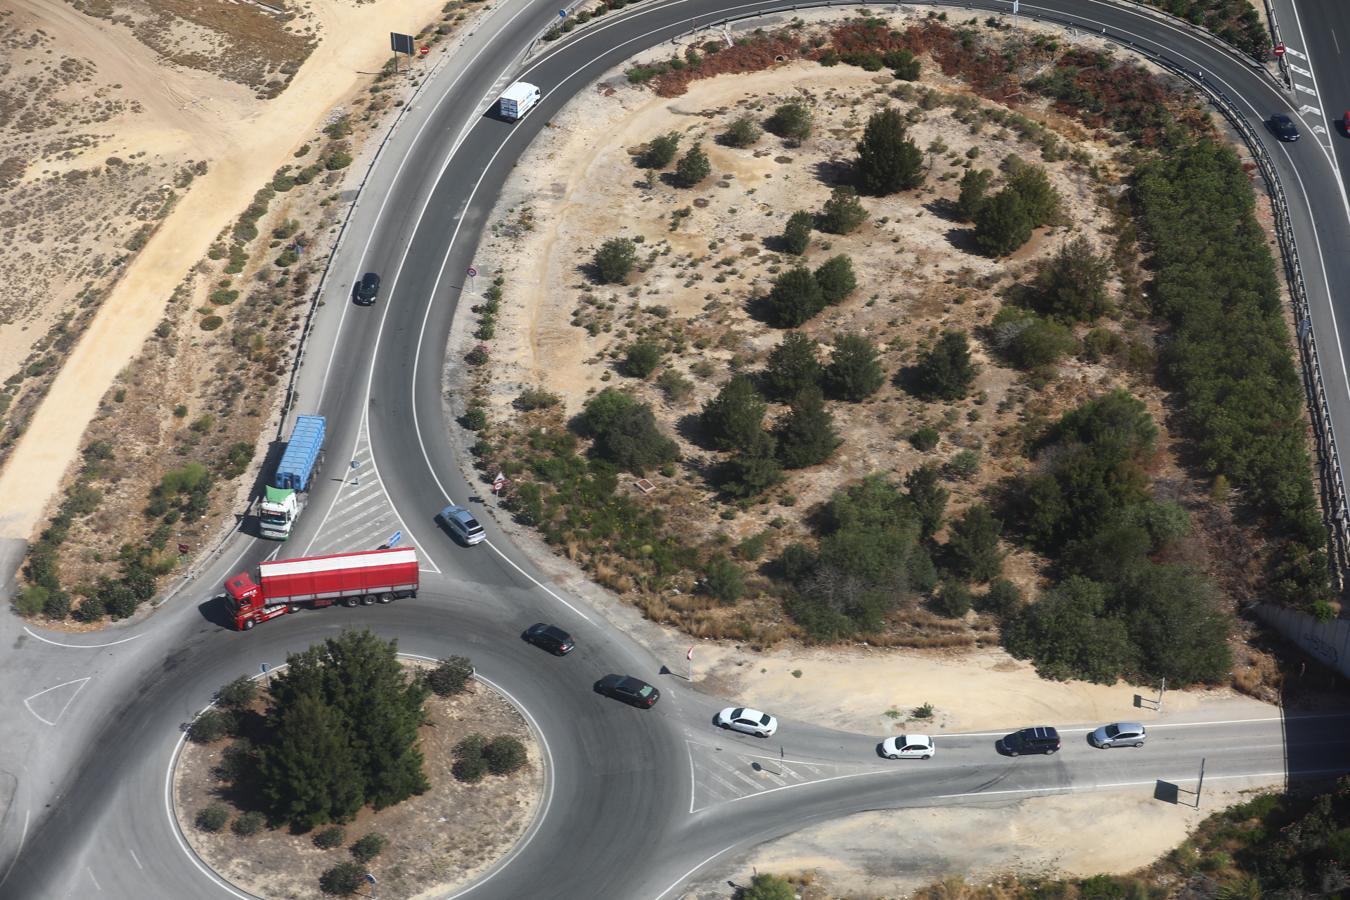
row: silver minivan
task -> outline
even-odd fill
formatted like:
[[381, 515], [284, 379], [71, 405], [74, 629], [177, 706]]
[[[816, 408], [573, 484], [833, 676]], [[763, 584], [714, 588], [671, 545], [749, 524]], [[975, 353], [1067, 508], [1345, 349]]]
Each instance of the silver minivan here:
[[1114, 723], [1100, 727], [1091, 733], [1089, 739], [1093, 746], [1103, 749], [1126, 746], [1138, 748], [1143, 746], [1147, 737], [1145, 726], [1139, 723]]

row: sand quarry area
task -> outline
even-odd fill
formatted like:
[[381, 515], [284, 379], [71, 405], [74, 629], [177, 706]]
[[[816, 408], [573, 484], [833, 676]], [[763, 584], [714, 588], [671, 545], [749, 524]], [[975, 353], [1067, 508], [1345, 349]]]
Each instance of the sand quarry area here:
[[[388, 59], [387, 41], [363, 39], [392, 30], [415, 32], [438, 15], [443, 0], [303, 0], [281, 18], [248, 4], [221, 4], [218, 18], [206, 7], [169, 0], [101, 0], [68, 4], [57, 0], [15, 0], [0, 10], [0, 211], [0, 277], [35, 287], [0, 303], [0, 371], [12, 419], [35, 382], [47, 379], [51, 388], [0, 472], [6, 507], [0, 515], [0, 536], [28, 539], [73, 457], [82, 433], [115, 376], [134, 358], [161, 317], [168, 298], [216, 238], [319, 123]], [[101, 299], [102, 305], [73, 351], [61, 336], [62, 322]], [[260, 47], [273, 62], [256, 64]]]

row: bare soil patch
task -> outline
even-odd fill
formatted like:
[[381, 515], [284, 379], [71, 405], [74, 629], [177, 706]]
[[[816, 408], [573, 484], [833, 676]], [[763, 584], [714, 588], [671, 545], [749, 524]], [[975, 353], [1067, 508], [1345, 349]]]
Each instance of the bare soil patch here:
[[[226, 829], [214, 834], [197, 829], [193, 823], [198, 811], [220, 798], [220, 783], [213, 773], [229, 740], [207, 745], [185, 744], [174, 771], [174, 800], [180, 828], [199, 857], [226, 880], [256, 895], [272, 898], [315, 898], [323, 896], [318, 886], [319, 875], [329, 867], [351, 859], [347, 845], [365, 834], [378, 831], [389, 839], [388, 847], [367, 867], [379, 880], [379, 896], [394, 898], [443, 895], [473, 879], [506, 853], [529, 827], [541, 796], [545, 775], [539, 747], [522, 716], [508, 700], [480, 682], [472, 682], [468, 693], [444, 699], [433, 694], [427, 699], [428, 719], [418, 739], [431, 787], [426, 793], [377, 813], [365, 807], [345, 828], [347, 840], [343, 847], [323, 851], [315, 846], [312, 834], [294, 835], [283, 829], [242, 837]], [[490, 736], [512, 735], [525, 743], [530, 757], [527, 766], [509, 777], [487, 776], [477, 784], [460, 783], [452, 776], [453, 747], [474, 731]]]

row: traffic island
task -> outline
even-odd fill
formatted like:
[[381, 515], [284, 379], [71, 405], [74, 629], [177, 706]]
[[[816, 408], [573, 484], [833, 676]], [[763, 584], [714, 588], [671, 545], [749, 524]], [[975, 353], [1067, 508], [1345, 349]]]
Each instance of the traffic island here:
[[[505, 696], [470, 676], [459, 693], [441, 695], [431, 689], [424, 702], [425, 715], [414, 745], [422, 755], [427, 790], [377, 812], [369, 802], [344, 822], [318, 824], [304, 832], [277, 818], [275, 803], [266, 798], [259, 747], [267, 743], [277, 699], [266, 683], [241, 679], [222, 689], [220, 702], [195, 720], [175, 759], [172, 785], [177, 826], [195, 854], [222, 879], [248, 893], [263, 897], [317, 897], [354, 891], [369, 897], [371, 875], [381, 899], [445, 893], [476, 879], [507, 854], [533, 822], [546, 777], [539, 746], [520, 711]], [[437, 664], [400, 658], [408, 682], [428, 676]], [[229, 705], [233, 688], [242, 690], [245, 702]], [[317, 754], [313, 765], [331, 768], [334, 762]]]

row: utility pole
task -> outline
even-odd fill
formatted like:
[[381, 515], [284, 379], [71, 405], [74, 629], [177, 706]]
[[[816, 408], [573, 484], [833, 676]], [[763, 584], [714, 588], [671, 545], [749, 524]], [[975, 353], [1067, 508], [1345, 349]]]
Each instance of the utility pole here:
[[1195, 808], [1200, 809], [1201, 793], [1203, 788], [1203, 784], [1205, 768], [1205, 758], [1202, 757], [1199, 776], [1196, 793], [1196, 799]]

